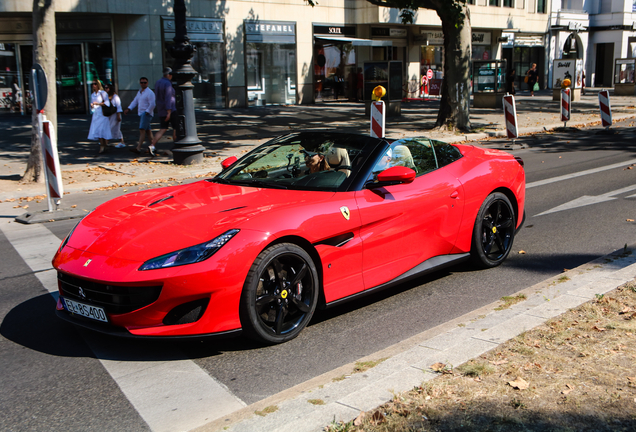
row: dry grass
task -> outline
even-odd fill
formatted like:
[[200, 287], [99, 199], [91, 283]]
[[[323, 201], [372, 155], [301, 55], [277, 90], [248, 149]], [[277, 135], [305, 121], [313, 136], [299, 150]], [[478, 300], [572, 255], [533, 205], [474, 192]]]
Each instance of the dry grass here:
[[636, 431], [636, 280], [601, 296], [505, 343], [482, 356], [405, 393], [395, 396], [393, 400], [375, 410], [363, 414], [350, 423], [333, 423], [324, 429], [331, 432], [342, 431], [374, 432], [398, 431]]

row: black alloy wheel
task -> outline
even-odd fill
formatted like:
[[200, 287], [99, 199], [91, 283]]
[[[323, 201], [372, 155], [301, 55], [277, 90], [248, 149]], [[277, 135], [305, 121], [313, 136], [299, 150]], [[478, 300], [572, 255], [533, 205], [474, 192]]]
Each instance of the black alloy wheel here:
[[513, 243], [516, 227], [516, 220], [514, 211], [510, 202], [506, 195], [499, 193], [493, 193], [487, 197], [481, 207], [476, 219], [473, 234], [472, 248], [471, 252], [475, 263], [482, 268], [489, 268], [497, 266], [503, 262], [510, 252]]
[[290, 243], [283, 243], [266, 248], [255, 260], [248, 274], [244, 287], [241, 302], [241, 322], [244, 330], [248, 336], [259, 341], [269, 343], [281, 343], [296, 337], [309, 322], [315, 310], [318, 301], [319, 285], [316, 267], [311, 258], [302, 248]]

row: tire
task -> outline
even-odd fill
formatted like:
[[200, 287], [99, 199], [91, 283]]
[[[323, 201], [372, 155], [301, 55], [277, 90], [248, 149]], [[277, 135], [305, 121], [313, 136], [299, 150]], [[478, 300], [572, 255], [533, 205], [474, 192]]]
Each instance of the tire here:
[[269, 247], [259, 254], [250, 269], [242, 292], [240, 314], [242, 327], [247, 336], [258, 341], [273, 344], [285, 342], [294, 338], [304, 329], [311, 319], [316, 308], [319, 295], [319, 282], [316, 268], [311, 258], [302, 248], [290, 243], [283, 243]]
[[473, 261], [479, 268], [491, 268], [500, 265], [510, 253], [512, 246], [516, 229], [516, 219], [514, 211], [509, 199], [503, 193], [493, 193], [486, 198], [480, 209], [475, 222], [473, 233], [471, 253]]

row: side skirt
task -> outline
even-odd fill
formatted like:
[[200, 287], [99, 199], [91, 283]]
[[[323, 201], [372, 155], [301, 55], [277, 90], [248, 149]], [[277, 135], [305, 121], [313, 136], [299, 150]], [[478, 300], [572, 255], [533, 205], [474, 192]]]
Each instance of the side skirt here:
[[468, 253], [447, 255], [433, 257], [427, 260], [401, 275], [385, 283], [346, 297], [332, 301], [326, 305], [327, 308], [347, 302], [396, 285], [407, 281], [419, 276], [448, 267], [469, 259], [471, 255]]

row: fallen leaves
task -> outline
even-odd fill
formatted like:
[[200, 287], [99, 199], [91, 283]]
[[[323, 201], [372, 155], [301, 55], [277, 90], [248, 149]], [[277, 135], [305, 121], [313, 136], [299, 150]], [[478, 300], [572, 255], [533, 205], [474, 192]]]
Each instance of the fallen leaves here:
[[445, 364], [440, 362], [438, 362], [430, 366], [430, 368], [432, 371], [444, 374], [452, 374], [452, 368]]
[[528, 388], [529, 388], [529, 383], [524, 380], [523, 378], [519, 377], [518, 377], [513, 381], [509, 381], [508, 384], [512, 387], [519, 390], [524, 390]]
[[574, 388], [575, 387], [571, 385], [566, 383], [566, 385], [565, 383], [566, 389], [562, 391], [561, 390], [561, 394], [568, 395]]

